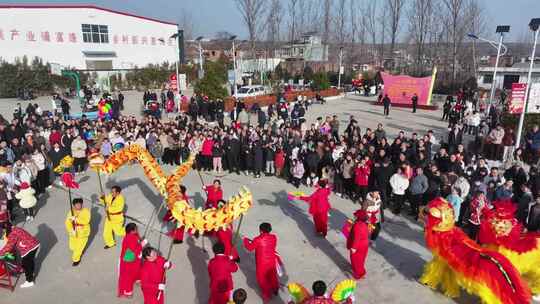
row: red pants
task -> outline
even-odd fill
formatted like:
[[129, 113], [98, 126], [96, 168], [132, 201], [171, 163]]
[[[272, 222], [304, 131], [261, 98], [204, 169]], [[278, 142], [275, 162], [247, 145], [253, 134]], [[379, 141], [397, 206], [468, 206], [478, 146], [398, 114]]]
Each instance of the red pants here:
[[208, 302], [208, 304], [227, 304], [230, 298], [231, 291], [223, 292], [217, 292], [211, 291], [210, 298]]
[[366, 243], [365, 248], [358, 250], [354, 253], [350, 250], [350, 259], [354, 278], [358, 280], [365, 276], [366, 272], [365, 267], [365, 261], [367, 256], [368, 250], [368, 243]]
[[279, 288], [279, 284], [278, 277], [275, 265], [269, 265], [267, 266], [259, 267], [258, 265], [256, 268], [256, 275], [257, 281], [262, 293], [263, 301], [265, 302], [269, 300], [278, 292]]
[[132, 295], [133, 290], [133, 286], [136, 281], [140, 279], [140, 268], [141, 264], [140, 260], [136, 259], [135, 261], [131, 262], [120, 262], [119, 270], [118, 291], [118, 296]]
[[327, 234], [328, 220], [328, 213], [326, 212], [324, 213], [319, 213], [313, 214], [313, 218], [316, 232], [324, 236], [328, 235]]
[[162, 292], [159, 301], [157, 298], [159, 291], [157, 286], [154, 287], [141, 287], [143, 293], [144, 299], [144, 304], [164, 304], [164, 292]]
[[178, 241], [183, 241], [184, 237], [184, 228], [183, 226], [179, 228], [176, 228], [168, 233], [168, 234], [173, 240]]

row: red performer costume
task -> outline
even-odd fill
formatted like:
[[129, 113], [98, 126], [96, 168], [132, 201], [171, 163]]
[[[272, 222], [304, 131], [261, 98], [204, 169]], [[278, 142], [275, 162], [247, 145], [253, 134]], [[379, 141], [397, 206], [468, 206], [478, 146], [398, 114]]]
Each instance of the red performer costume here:
[[219, 229], [219, 230], [215, 232], [215, 235], [219, 243], [220, 241], [224, 246], [225, 250], [224, 254], [229, 257], [234, 261], [238, 261], [239, 260], [239, 256], [236, 248], [233, 243], [233, 236], [232, 225], [230, 225], [225, 229]]
[[[174, 243], [182, 243], [184, 238], [184, 233], [185, 231], [184, 226], [178, 226], [177, 221], [172, 215], [171, 211], [167, 209], [167, 211], [163, 218], [163, 221], [175, 223], [177, 226], [167, 234], [172, 238]], [[180, 188], [183, 195], [183, 199], [187, 202], [189, 202], [189, 199], [187, 195], [187, 190], [185, 186], [181, 184]]]
[[155, 249], [148, 247], [143, 250], [144, 261], [143, 261], [141, 269], [141, 287], [144, 298], [144, 304], [164, 304], [164, 286], [165, 270], [171, 268], [171, 263], [167, 261], [162, 257], [157, 255], [157, 253]]
[[208, 185], [203, 187], [203, 188], [207, 195], [207, 199], [205, 207], [206, 209], [213, 208], [218, 208], [218, 202], [223, 199], [223, 192], [221, 187], [221, 183], [219, 180], [215, 180], [213, 184], [214, 185]]
[[238, 266], [230, 258], [230, 257], [224, 254], [225, 248], [223, 243], [216, 243], [213, 248], [215, 255], [215, 257], [210, 260], [208, 266], [208, 271], [210, 279], [210, 298], [208, 302], [210, 304], [227, 304], [230, 298], [232, 290], [234, 289], [232, 277], [232, 273], [238, 271]]
[[249, 251], [255, 251], [256, 259], [256, 275], [257, 281], [262, 292], [263, 300], [265, 302], [269, 301], [273, 295], [277, 295], [279, 289], [279, 285], [277, 269], [277, 264], [280, 263], [276, 250], [277, 242], [277, 236], [271, 233], [271, 225], [268, 223], [262, 223], [260, 226], [260, 235], [251, 240], [244, 237], [243, 242], [245, 248]]
[[331, 189], [326, 186], [326, 181], [320, 181], [316, 191], [309, 196], [302, 196], [298, 198], [309, 203], [309, 212], [312, 216], [314, 221], [315, 227], [316, 232], [324, 237], [327, 235], [328, 223], [328, 214], [331, 207], [328, 199], [331, 193]]
[[364, 267], [366, 258], [368, 253], [369, 242], [369, 238], [368, 225], [366, 222], [367, 218], [367, 213], [363, 210], [359, 210], [354, 213], [356, 219], [352, 227], [349, 235], [347, 239], [347, 248], [350, 252], [350, 259], [352, 267], [353, 273], [354, 278], [358, 280], [364, 277], [366, 273], [365, 267]]
[[143, 245], [147, 242], [141, 240], [137, 230], [137, 226], [133, 223], [131, 223], [126, 226], [126, 234], [123, 240], [120, 258], [119, 269], [118, 292], [117, 297], [132, 297], [133, 293], [133, 286], [136, 281], [140, 280], [141, 258], [140, 260]]

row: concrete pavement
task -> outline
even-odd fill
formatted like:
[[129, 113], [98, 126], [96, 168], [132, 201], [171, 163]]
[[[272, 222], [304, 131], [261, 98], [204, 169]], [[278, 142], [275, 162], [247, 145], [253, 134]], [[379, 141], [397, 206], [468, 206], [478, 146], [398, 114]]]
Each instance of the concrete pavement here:
[[[1, 304], [104, 303], [143, 303], [138, 284], [132, 300], [116, 299], [117, 269], [120, 247], [104, 250], [101, 236], [104, 217], [103, 208], [92, 206], [92, 235], [80, 267], [72, 268], [63, 221], [68, 209], [66, 192], [54, 187], [39, 201], [39, 209], [35, 220], [24, 227], [36, 235], [42, 243], [37, 259], [38, 274], [35, 287], [28, 289], [17, 288], [14, 293], [0, 289]], [[316, 237], [306, 203], [286, 201], [286, 193], [295, 189], [282, 180], [271, 177], [254, 178], [232, 174], [222, 178], [225, 196], [230, 197], [244, 184], [254, 193], [254, 205], [244, 219], [240, 234], [252, 237], [258, 234], [258, 225], [263, 221], [271, 222], [278, 237], [278, 250], [285, 264], [286, 273], [280, 282], [300, 282], [309, 288], [314, 280], [322, 279], [333, 286], [342, 279], [349, 277], [350, 266], [345, 240], [340, 231], [342, 224], [359, 206], [332, 194], [331, 201], [330, 231], [326, 239]], [[455, 302], [416, 282], [430, 254], [424, 245], [422, 227], [405, 217], [396, 217], [389, 214], [376, 245], [370, 249], [367, 261], [367, 278], [358, 282], [357, 303], [464, 303], [478, 303], [475, 299], [462, 298]], [[381, 121], [392, 138], [400, 130], [422, 134], [432, 129], [439, 135], [444, 134], [446, 125], [439, 121], [440, 113], [424, 111], [412, 114], [410, 109], [392, 109], [389, 119], [382, 116], [382, 107], [372, 105], [358, 97], [350, 96], [344, 99], [329, 101], [325, 106], [315, 105], [308, 111], [308, 119], [313, 122], [318, 116], [339, 115], [344, 130], [350, 114], [355, 116], [363, 130], [367, 127], [374, 128]], [[210, 255], [202, 250], [202, 241], [187, 237], [184, 244], [174, 246], [171, 259], [175, 266], [167, 275], [166, 303], [206, 303], [208, 296], [208, 277], [206, 267]], [[107, 178], [106, 186], [120, 185], [126, 198], [128, 215], [145, 222], [162, 199], [146, 178], [138, 165], [127, 165]], [[240, 269], [234, 276], [235, 288], [245, 288], [248, 293], [248, 303], [261, 303], [256, 281], [254, 255], [240, 249]], [[90, 171], [76, 178], [82, 185], [75, 196], [83, 196], [87, 207], [97, 199], [98, 185], [96, 174]], [[183, 180], [195, 206], [202, 206], [204, 199], [199, 178], [194, 171]], [[150, 244], [164, 251], [168, 249], [170, 240], [153, 230], [149, 235]], [[136, 93], [126, 98], [127, 112], [136, 113], [141, 100]], [[289, 296], [284, 288], [272, 303], [285, 303]], [[206, 183], [210, 183], [215, 176], [202, 174]], [[210, 252], [210, 240], [205, 239], [205, 248]], [[156, 221], [155, 230], [166, 229]], [[174, 168], [165, 165], [166, 171], [170, 173]], [[310, 193], [311, 189], [301, 187], [301, 191]], [[3, 115], [6, 108], [2, 103], [0, 111]]]

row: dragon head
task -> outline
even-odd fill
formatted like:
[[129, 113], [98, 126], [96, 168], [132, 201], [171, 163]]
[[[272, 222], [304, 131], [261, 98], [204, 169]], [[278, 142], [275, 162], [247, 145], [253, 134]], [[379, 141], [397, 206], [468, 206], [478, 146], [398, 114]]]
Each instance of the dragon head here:
[[481, 243], [497, 243], [495, 244], [504, 243], [510, 239], [518, 238], [520, 234], [521, 229], [520, 225], [514, 216], [517, 209], [516, 205], [509, 200], [493, 201], [493, 209], [484, 212], [484, 218], [480, 226], [479, 239]]
[[431, 201], [428, 205], [425, 214], [426, 230], [431, 230], [439, 232], [446, 232], [451, 230], [454, 228], [455, 220], [454, 211], [451, 205], [443, 198], [439, 197]]

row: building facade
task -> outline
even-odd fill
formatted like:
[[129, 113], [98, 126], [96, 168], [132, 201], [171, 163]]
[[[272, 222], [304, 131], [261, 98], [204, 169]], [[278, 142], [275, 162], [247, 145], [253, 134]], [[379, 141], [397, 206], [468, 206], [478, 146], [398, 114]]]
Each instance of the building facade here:
[[174, 62], [178, 59], [176, 39], [170, 37], [178, 31], [177, 24], [90, 5], [0, 5], [0, 58], [5, 61], [12, 62], [25, 56], [30, 60], [34, 57], [40, 57], [45, 62], [58, 64], [66, 68], [95, 71], [127, 70], [165, 62]]

